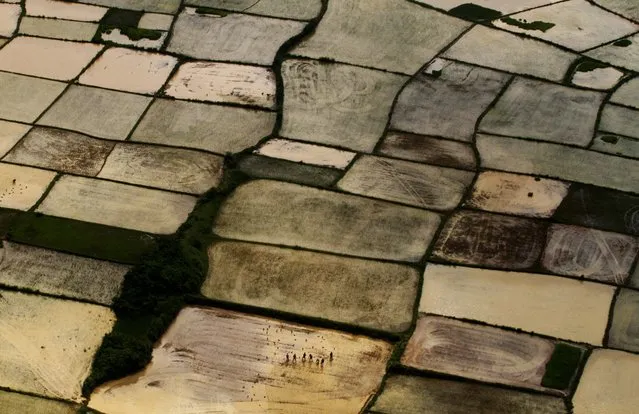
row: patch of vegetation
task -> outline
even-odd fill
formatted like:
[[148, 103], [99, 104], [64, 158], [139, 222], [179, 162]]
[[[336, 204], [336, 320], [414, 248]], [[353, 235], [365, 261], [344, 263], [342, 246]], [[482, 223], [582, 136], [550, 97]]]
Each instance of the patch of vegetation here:
[[628, 39], [622, 39], [620, 40], [616, 41], [612, 44], [615, 46], [622, 47], [627, 47], [631, 45], [632, 43], [632, 41]]
[[12, 226], [14, 221], [18, 218], [21, 212], [13, 210], [4, 209], [0, 209], [0, 237], [4, 238], [10, 230], [11, 226]]
[[95, 387], [105, 382], [121, 378], [139, 371], [150, 362], [154, 344], [168, 328], [181, 308], [185, 305], [187, 296], [197, 294], [208, 272], [208, 259], [207, 248], [214, 239], [212, 232], [214, 218], [224, 198], [238, 185], [248, 179], [245, 175], [233, 169], [226, 173], [219, 189], [211, 191], [202, 197], [187, 220], [175, 234], [158, 242], [157, 247], [145, 257], [141, 264], [133, 268], [125, 277], [120, 294], [114, 301], [113, 309], [118, 319], [112, 331], [106, 335], [94, 359], [91, 373], [83, 385], [83, 395], [88, 396]]
[[145, 29], [134, 27], [126, 27], [124, 28], [120, 28], [122, 34], [126, 35], [130, 39], [133, 41], [137, 41], [143, 39], [157, 40], [161, 38], [163, 32], [159, 31], [150, 29]]
[[458, 6], [450, 10], [449, 13], [454, 16], [467, 20], [476, 22], [487, 21], [491, 21], [500, 18], [502, 15], [502, 13], [496, 10], [484, 7], [471, 3], [466, 3]]
[[500, 20], [507, 24], [518, 27], [525, 30], [536, 30], [540, 31], [545, 32], [555, 26], [555, 24], [547, 22], [539, 21], [535, 21], [529, 22], [523, 19], [516, 19], [509, 17], [505, 17]]
[[158, 236], [153, 236], [142, 232], [64, 218], [48, 216], [33, 212], [25, 212], [16, 217], [10, 225], [6, 237], [12, 241], [107, 260], [131, 264], [135, 264], [139, 262], [143, 255], [154, 247]]
[[120, 28], [125, 27], [137, 27], [142, 16], [144, 12], [140, 11], [137, 11], [113, 8], [109, 8], [103, 17], [100, 21], [101, 25], [116, 27]]
[[541, 385], [545, 387], [562, 390], [568, 388], [572, 379], [577, 371], [583, 354], [583, 349], [578, 347], [563, 343], [557, 343], [550, 359], [546, 365], [545, 373]]
[[217, 15], [223, 17], [228, 16], [229, 12], [224, 10], [206, 7], [199, 7], [195, 10], [197, 14], [208, 15]]
[[144, 39], [157, 40], [161, 38], [163, 32], [155, 30], [147, 29], [143, 29], [135, 27], [121, 27], [101, 25], [93, 41], [96, 42], [105, 41], [101, 38], [103, 34], [110, 34], [114, 30], [120, 30], [120, 33], [126, 36], [133, 41], [138, 41]]
[[617, 144], [619, 140], [619, 138], [614, 136], [608, 135], [606, 135], [601, 137], [601, 140], [607, 143], [612, 144]]
[[118, 9], [109, 9], [103, 18], [101, 19], [99, 27], [93, 39], [94, 43], [103, 41], [102, 34], [109, 34], [116, 29], [133, 41], [138, 41], [142, 39], [159, 40], [162, 35], [162, 31], [138, 28], [138, 25], [143, 13], [142, 11], [137, 11]]
[[607, 64], [593, 60], [585, 58], [581, 62], [577, 64], [575, 71], [580, 72], [589, 72], [598, 69], [608, 68], [609, 66]]

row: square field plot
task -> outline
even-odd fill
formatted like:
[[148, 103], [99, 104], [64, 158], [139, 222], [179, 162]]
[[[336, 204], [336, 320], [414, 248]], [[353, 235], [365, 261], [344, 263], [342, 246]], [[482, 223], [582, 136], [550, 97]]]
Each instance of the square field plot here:
[[76, 131], [96, 137], [117, 140], [124, 140], [127, 136], [153, 98], [84, 86], [72, 85], [66, 92], [46, 113], [37, 123], [43, 125], [57, 127]]
[[150, 145], [126, 143], [118, 143], [100, 171], [99, 177], [123, 182], [194, 194], [201, 194], [218, 185], [222, 176], [223, 157], [198, 151]]
[[67, 85], [63, 83], [8, 73], [0, 73], [0, 104], [0, 118], [30, 123], [35, 121], [63, 91]]
[[76, 77], [101, 50], [104, 46], [87, 43], [80, 43], [58, 40], [30, 37], [16, 37], [0, 50], [0, 70], [53, 79], [67, 81]]
[[3, 156], [14, 147], [14, 146], [31, 128], [31, 126], [23, 124], [13, 122], [5, 121], [0, 121], [0, 157]]
[[91, 138], [84, 135], [68, 131], [50, 128], [35, 127], [18, 143], [4, 159], [5, 161], [82, 175], [94, 176], [99, 172], [107, 156], [114, 146], [113, 142]]
[[44, 193], [54, 178], [56, 174], [55, 172], [28, 167], [10, 164], [0, 163], [0, 207], [21, 210], [28, 210], [37, 202]]
[[285, 95], [281, 133], [283, 137], [294, 138], [317, 143], [340, 146], [359, 151], [372, 151], [387, 125], [388, 115], [392, 108], [393, 100], [409, 77], [342, 64], [321, 62], [312, 60], [291, 60], [284, 61], [282, 68]]
[[276, 412], [284, 414], [317, 413], [357, 414], [379, 387], [391, 350], [390, 343], [324, 329], [320, 329], [222, 310], [188, 307], [181, 311], [154, 351], [152, 361], [142, 373], [101, 386], [91, 396], [89, 407], [105, 412], [122, 414], [211, 413], [217, 412], [250, 413]]
[[83, 84], [137, 93], [152, 94], [158, 91], [166, 81], [177, 61], [175, 57], [158, 54], [138, 51], [121, 48], [110, 48], [96, 60], [80, 78], [79, 82]]
[[65, 300], [7, 291], [0, 291], [0, 313], [2, 320], [0, 327], [0, 386], [67, 400], [80, 400], [82, 383], [89, 374], [94, 354], [102, 341], [103, 336], [111, 330], [116, 316], [106, 307]]

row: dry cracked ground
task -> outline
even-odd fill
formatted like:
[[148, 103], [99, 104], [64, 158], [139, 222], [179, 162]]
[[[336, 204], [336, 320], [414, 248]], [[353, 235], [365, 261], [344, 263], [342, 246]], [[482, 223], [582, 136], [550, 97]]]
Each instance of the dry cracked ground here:
[[635, 0], [311, 0], [0, 0], [0, 413], [69, 414], [321, 413], [416, 414], [429, 413], [634, 414], [639, 404], [639, 172], [639, 7]]

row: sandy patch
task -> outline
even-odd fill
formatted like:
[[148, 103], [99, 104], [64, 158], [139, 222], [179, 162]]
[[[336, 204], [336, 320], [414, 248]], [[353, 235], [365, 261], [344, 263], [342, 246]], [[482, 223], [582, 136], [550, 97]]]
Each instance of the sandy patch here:
[[480, 174], [476, 181], [470, 198], [464, 205], [488, 211], [506, 213], [534, 217], [551, 217], [568, 192], [569, 183], [530, 176], [521, 175], [491, 171], [485, 171]]
[[79, 401], [81, 397], [81, 385], [89, 373], [94, 354], [101, 342], [104, 335], [110, 331], [115, 319], [110, 309], [100, 306], [8, 291], [0, 291], [0, 377], [0, 386], [70, 400]]
[[143, 372], [98, 388], [91, 397], [90, 407], [112, 414], [165, 413], [178, 414], [211, 412], [255, 413], [260, 412], [287, 413], [359, 413], [366, 401], [378, 389], [391, 348], [389, 343], [323, 329], [317, 329], [221, 310], [189, 307], [182, 310], [174, 323], [154, 350], [152, 362]]
[[0, 156], [4, 156], [31, 128], [31, 126], [23, 124], [0, 120]]
[[0, 207], [22, 210], [26, 211], [34, 205], [40, 198], [56, 175], [55, 172], [10, 164], [0, 163]]
[[636, 385], [639, 378], [639, 356], [620, 351], [601, 349], [596, 349], [589, 358], [573, 399], [574, 409], [574, 414], [634, 414], [639, 403], [639, 395], [636, 391]]

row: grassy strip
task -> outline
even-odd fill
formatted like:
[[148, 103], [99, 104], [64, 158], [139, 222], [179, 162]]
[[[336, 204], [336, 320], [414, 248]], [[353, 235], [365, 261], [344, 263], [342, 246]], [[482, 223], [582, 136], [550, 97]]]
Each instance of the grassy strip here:
[[[153, 248], [160, 236], [153, 236], [142, 232], [64, 218], [48, 216], [33, 212], [24, 212], [13, 219], [6, 237], [12, 241], [48, 248], [100, 259], [130, 264], [137, 264], [144, 254]], [[0, 217], [0, 227], [5, 224]]]
[[137, 266], [126, 275], [120, 294], [114, 301], [113, 309], [117, 316], [117, 321], [112, 331], [106, 335], [94, 359], [91, 373], [83, 385], [83, 395], [88, 396], [95, 387], [105, 382], [121, 378], [139, 371], [150, 362], [153, 345], [169, 327], [179, 311], [185, 304], [187, 295], [197, 294], [207, 274], [208, 268], [207, 246], [215, 239], [212, 233], [213, 221], [222, 202], [235, 187], [247, 179], [243, 173], [232, 170], [227, 172], [219, 189], [211, 191], [202, 197], [187, 220], [174, 235], [158, 242], [157, 247]]
[[545, 373], [541, 385], [550, 388], [563, 390], [569, 388], [571, 381], [578, 369], [585, 350], [581, 348], [563, 343], [557, 343], [550, 359], [547, 363]]
[[13, 210], [5, 209], [0, 209], [0, 237], [5, 238], [9, 232], [11, 227], [18, 218], [22, 212]]
[[224, 17], [231, 13], [227, 10], [223, 10], [215, 8], [205, 7], [199, 7], [195, 10], [197, 14], [206, 15], [215, 15], [223, 17]]

